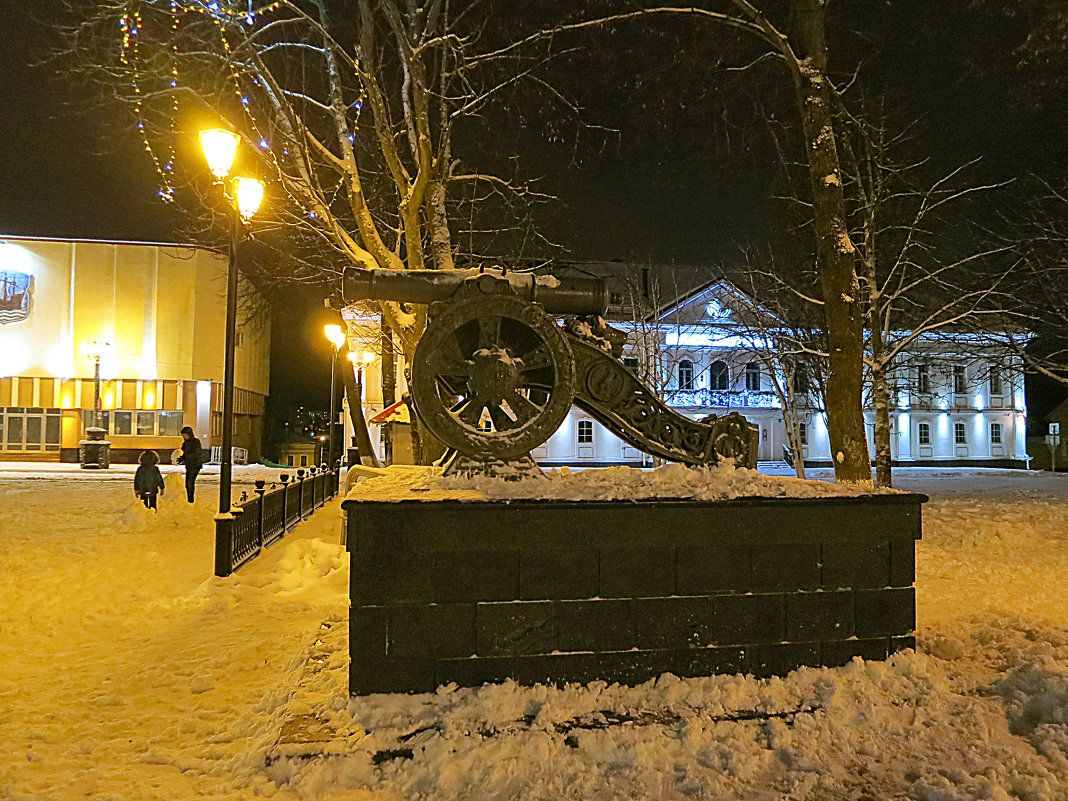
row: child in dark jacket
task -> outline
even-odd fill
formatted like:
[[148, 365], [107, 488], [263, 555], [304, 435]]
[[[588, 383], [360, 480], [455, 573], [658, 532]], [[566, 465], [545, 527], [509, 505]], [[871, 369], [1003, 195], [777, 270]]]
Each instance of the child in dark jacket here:
[[135, 493], [142, 501], [146, 507], [155, 510], [156, 506], [157, 494], [164, 494], [164, 480], [157, 465], [159, 458], [155, 451], [144, 451], [139, 458], [139, 464], [134, 479], [134, 487]]

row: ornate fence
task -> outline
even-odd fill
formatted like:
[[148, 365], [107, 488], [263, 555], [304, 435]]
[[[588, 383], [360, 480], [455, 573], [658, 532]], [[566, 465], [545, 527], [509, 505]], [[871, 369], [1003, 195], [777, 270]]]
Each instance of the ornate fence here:
[[291, 480], [287, 473], [282, 473], [279, 478], [282, 484], [280, 488], [268, 492], [264, 479], [255, 480], [255, 497], [249, 498], [243, 493], [241, 504], [232, 507], [230, 517], [216, 520], [215, 561], [215, 576], [228, 576], [241, 566], [255, 558], [262, 550], [272, 544], [336, 495], [339, 489], [340, 461], [332, 470], [323, 465], [319, 468], [297, 469], [295, 478]]

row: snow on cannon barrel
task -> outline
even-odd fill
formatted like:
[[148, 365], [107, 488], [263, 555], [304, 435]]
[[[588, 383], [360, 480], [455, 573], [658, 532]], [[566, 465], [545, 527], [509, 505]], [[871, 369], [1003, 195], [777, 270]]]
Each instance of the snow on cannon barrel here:
[[538, 470], [529, 453], [555, 433], [574, 403], [631, 446], [665, 459], [695, 465], [710, 464], [726, 457], [741, 466], [755, 467], [758, 429], [737, 413], [694, 421], [670, 409], [620, 361], [626, 334], [606, 325], [603, 318], [609, 293], [603, 280], [586, 278], [567, 279], [495, 270], [455, 272], [374, 270], [346, 278], [345, 293], [348, 299], [428, 304], [428, 325], [416, 349], [412, 368], [411, 393], [416, 414], [427, 430], [448, 447], [445, 471], [516, 476]]

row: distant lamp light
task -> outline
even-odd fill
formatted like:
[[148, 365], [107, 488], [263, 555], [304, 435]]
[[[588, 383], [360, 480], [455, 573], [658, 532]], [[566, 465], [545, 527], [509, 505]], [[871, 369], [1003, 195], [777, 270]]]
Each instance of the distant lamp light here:
[[104, 408], [109, 409], [113, 409], [115, 402], [115, 398], [113, 390], [108, 390], [105, 394], [103, 400], [103, 404]]
[[246, 222], [254, 216], [260, 207], [264, 193], [263, 183], [257, 179], [248, 177], [237, 177], [235, 183], [236, 205], [241, 216]]
[[369, 364], [373, 362], [375, 358], [374, 354], [371, 352], [365, 352], [362, 357], [362, 361], [366, 364]]
[[332, 343], [334, 347], [339, 349], [345, 342], [346, 337], [339, 324], [324, 325], [324, 332], [327, 339]]
[[200, 132], [200, 143], [211, 173], [221, 180], [228, 176], [235, 157], [239, 137], [231, 131], [224, 129], [208, 129]]
[[143, 407], [146, 409], [153, 409], [155, 406], [155, 395], [153, 391], [149, 390], [145, 390], [143, 396]]

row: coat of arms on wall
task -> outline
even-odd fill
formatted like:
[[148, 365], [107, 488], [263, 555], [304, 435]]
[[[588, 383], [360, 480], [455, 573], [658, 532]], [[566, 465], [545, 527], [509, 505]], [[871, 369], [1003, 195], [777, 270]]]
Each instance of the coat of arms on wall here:
[[6, 270], [0, 270], [0, 325], [20, 322], [27, 319], [31, 310], [33, 287], [33, 277], [28, 274], [16, 271]]

